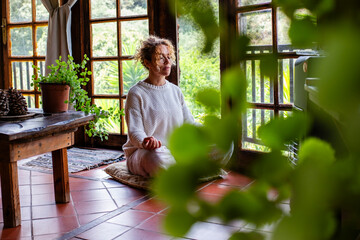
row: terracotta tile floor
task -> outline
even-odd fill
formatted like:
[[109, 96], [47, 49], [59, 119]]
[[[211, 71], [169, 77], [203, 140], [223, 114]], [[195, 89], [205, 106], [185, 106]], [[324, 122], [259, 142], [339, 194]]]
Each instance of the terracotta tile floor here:
[[[0, 200], [0, 239], [40, 240], [59, 239], [95, 239], [105, 240], [109, 239], [124, 240], [139, 240], [143, 239], [150, 240], [180, 239], [166, 235], [161, 226], [161, 222], [165, 215], [166, 206], [147, 194], [146, 192], [129, 187], [113, 180], [103, 171], [103, 167], [70, 175], [71, 202], [64, 204], [55, 204], [51, 173], [26, 170], [19, 167], [19, 177], [22, 223], [19, 227], [7, 229], [3, 228], [2, 204]], [[252, 227], [240, 221], [234, 222], [224, 226], [217, 218], [195, 224], [184, 239], [209, 240], [218, 240], [227, 239], [235, 231], [248, 231]], [[217, 180], [202, 185], [199, 191], [202, 197], [209, 201], [217, 201], [225, 193], [233, 188], [245, 188], [252, 184], [252, 180], [245, 176], [234, 173], [229, 173], [226, 179]], [[269, 235], [270, 227], [263, 229], [265, 234]]]

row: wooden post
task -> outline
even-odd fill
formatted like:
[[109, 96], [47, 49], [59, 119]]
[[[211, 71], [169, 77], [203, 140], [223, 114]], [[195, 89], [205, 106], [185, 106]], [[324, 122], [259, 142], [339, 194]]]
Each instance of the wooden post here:
[[4, 228], [10, 228], [15, 227], [21, 225], [21, 213], [19, 196], [18, 175], [17, 166], [17, 162], [0, 162], [1, 187], [2, 195], [2, 206], [4, 222]]
[[56, 203], [66, 203], [70, 201], [70, 195], [69, 180], [68, 167], [67, 150], [68, 149], [64, 148], [63, 149], [52, 151], [53, 174], [55, 197]]

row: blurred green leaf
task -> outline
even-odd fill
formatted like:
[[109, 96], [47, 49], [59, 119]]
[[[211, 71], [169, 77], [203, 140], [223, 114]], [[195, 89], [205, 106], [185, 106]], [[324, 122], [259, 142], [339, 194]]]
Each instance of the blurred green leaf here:
[[[335, 231], [335, 220], [333, 216], [327, 212], [324, 212], [323, 215], [311, 216], [314, 218], [310, 218], [310, 216], [304, 216], [308, 213], [304, 212], [303, 211], [303, 215], [298, 216], [284, 217], [276, 227], [272, 236], [272, 240], [311, 240], [330, 239], [331, 234]], [[303, 230], [306, 229], [306, 231]]]
[[357, 57], [360, 53], [360, 48], [359, 44], [360, 40], [360, 35], [358, 31], [354, 31], [354, 28], [349, 28], [353, 24], [344, 22], [338, 24], [345, 27], [340, 27], [330, 34], [326, 36], [331, 39], [326, 46], [329, 55], [323, 59], [321, 66], [318, 68], [321, 81], [320, 80], [319, 93], [319, 97], [322, 105], [327, 109], [337, 113], [346, 120], [349, 118], [353, 118], [353, 114], [357, 112], [357, 117], [360, 107], [360, 99], [359, 95], [360, 83], [358, 79], [360, 75], [360, 70]]
[[228, 239], [231, 240], [264, 240], [265, 238], [265, 236], [257, 232], [236, 232]]
[[195, 169], [188, 166], [179, 164], [174, 164], [176, 165], [171, 166], [166, 170], [160, 172], [153, 182], [153, 188], [156, 194], [163, 200], [170, 204], [177, 206], [182, 206], [186, 205], [188, 199], [194, 196], [197, 183], [197, 176], [198, 175], [194, 174]]
[[[258, 226], [271, 222], [276, 219], [280, 216], [281, 212], [275, 205], [262, 196], [255, 194], [251, 191], [243, 192], [233, 190], [228, 193], [218, 202], [217, 206], [217, 210], [220, 217], [226, 222], [237, 219], [242, 219], [246, 221], [254, 224]], [[257, 188], [254, 185], [253, 188]], [[252, 191], [256, 192], [255, 190]]]
[[260, 138], [265, 145], [271, 148], [276, 149], [284, 149], [286, 143], [290, 143], [305, 136], [309, 128], [310, 120], [308, 116], [302, 113], [298, 112], [294, 112], [292, 115], [286, 118], [277, 118], [273, 119], [269, 122], [258, 129], [258, 133]]
[[185, 209], [173, 207], [169, 209], [167, 214], [165, 218], [164, 225], [166, 231], [174, 236], [176, 236], [180, 237], [185, 235], [196, 221], [196, 219], [188, 213]]
[[207, 151], [210, 144], [209, 139], [204, 130], [200, 127], [188, 124], [185, 124], [174, 130], [170, 137], [169, 142], [169, 147], [173, 155], [178, 162], [187, 163], [191, 163], [194, 161], [198, 161], [202, 159], [207, 158]]
[[224, 72], [222, 78], [222, 102], [225, 103], [230, 100], [230, 104], [232, 108], [232, 112], [235, 114], [239, 114], [243, 112], [246, 108], [247, 104], [246, 98], [246, 94], [247, 82], [244, 74], [240, 67], [236, 66], [229, 69]]
[[296, 47], [304, 48], [313, 47], [314, 45], [318, 40], [318, 31], [316, 26], [312, 20], [313, 19], [309, 16], [306, 17], [302, 19], [292, 19], [289, 31], [289, 36], [293, 45]]
[[237, 136], [238, 132], [237, 123], [238, 119], [235, 119], [233, 115], [224, 115], [221, 120], [217, 117], [213, 116], [208, 116], [205, 118], [204, 127], [208, 133], [208, 134], [211, 138], [211, 142], [217, 146], [223, 153], [226, 153], [229, 149], [231, 145], [235, 140]]
[[282, 11], [290, 18], [292, 19], [294, 14], [295, 10], [303, 8], [304, 6], [302, 2], [302, 1], [284, 0], [273, 0], [273, 3], [278, 6], [281, 7]]
[[285, 183], [289, 181], [289, 178], [292, 172], [292, 167], [291, 169], [290, 163], [288, 159], [282, 155], [280, 151], [272, 151], [274, 152], [264, 154], [261, 159], [256, 162], [253, 167], [254, 176], [258, 179], [264, 180], [275, 186], [278, 186]]
[[323, 141], [319, 139], [313, 138], [307, 138], [301, 145], [298, 155], [298, 164], [302, 164], [305, 162], [309, 162], [314, 165], [327, 166], [334, 163], [335, 161], [335, 152], [329, 143]]
[[268, 76], [273, 77], [277, 75], [278, 61], [277, 57], [275, 55], [271, 54], [271, 55], [264, 56], [260, 61], [260, 71], [266, 76]]
[[196, 100], [198, 101], [207, 107], [213, 110], [219, 109], [220, 107], [220, 92], [216, 89], [201, 89], [197, 94]]

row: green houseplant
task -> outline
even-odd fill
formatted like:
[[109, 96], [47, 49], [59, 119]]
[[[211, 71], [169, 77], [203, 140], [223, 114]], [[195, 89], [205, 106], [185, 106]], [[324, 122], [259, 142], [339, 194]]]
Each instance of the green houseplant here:
[[[111, 117], [119, 117], [123, 113], [117, 108], [110, 108], [107, 110], [102, 109], [102, 107], [91, 103], [91, 98], [87, 96], [87, 91], [83, 88], [87, 83], [92, 72], [87, 69], [86, 64], [89, 59], [85, 54], [82, 62], [79, 64], [74, 62], [73, 56], [68, 56], [68, 61], [62, 61], [61, 56], [60, 56], [55, 65], [47, 66], [52, 71], [47, 75], [42, 75], [39, 67], [33, 65], [34, 70], [34, 74], [32, 77], [32, 85], [36, 88], [40, 87], [43, 96], [42, 103], [44, 108], [49, 103], [45, 103], [45, 101], [52, 101], [43, 98], [48, 94], [53, 99], [54, 95], [46, 93], [45, 92], [48, 85], [52, 85], [64, 87], [68, 92], [62, 95], [66, 95], [66, 99], [57, 101], [63, 101], [57, 104], [64, 103], [66, 107], [57, 112], [63, 112], [67, 110], [67, 105], [72, 104], [73, 108], [78, 111], [82, 111], [88, 114], [94, 114], [95, 119], [89, 123], [88, 127], [84, 130], [89, 137], [99, 136], [101, 140], [106, 139], [107, 141], [108, 131], [106, 130], [105, 121]], [[48, 112], [52, 110], [47, 109]]]

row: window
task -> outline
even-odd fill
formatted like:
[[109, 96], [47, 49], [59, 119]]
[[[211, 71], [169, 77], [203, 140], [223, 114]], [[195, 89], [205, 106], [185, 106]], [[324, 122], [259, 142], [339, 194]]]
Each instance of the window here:
[[[89, 52], [92, 75], [90, 83], [89, 94], [95, 104], [105, 109], [117, 106], [121, 109], [124, 108], [127, 93], [130, 87], [140, 80], [144, 79], [147, 72], [141, 65], [136, 63], [132, 58], [139, 44], [140, 40], [149, 35], [149, 26], [147, 4], [147, 0], [104, 0], [100, 1], [96, 0], [88, 0], [89, 8], [90, 9], [88, 18], [90, 38], [84, 37], [89, 40]], [[112, 119], [105, 124], [111, 133], [125, 135], [127, 131], [123, 117], [120, 122], [119, 119]]]
[[[220, 90], [220, 72], [219, 41], [215, 42], [213, 49], [209, 54], [203, 54], [202, 51], [204, 38], [198, 26], [197, 26], [189, 19], [190, 15], [183, 15], [178, 18], [179, 32], [179, 57], [180, 79], [179, 86], [182, 90], [187, 105], [197, 122], [203, 123], [206, 112], [205, 108], [195, 101], [196, 95], [199, 90], [206, 88], [214, 88]], [[211, 3], [215, 10], [217, 15], [219, 6], [218, 0], [211, 0]], [[220, 117], [220, 109], [215, 113]]]
[[5, 78], [4, 87], [7, 88], [13, 87], [21, 91], [27, 100], [28, 106], [31, 107], [39, 107], [39, 99], [40, 93], [31, 87], [31, 79], [33, 72], [32, 65], [36, 64], [40, 67], [42, 72], [44, 72], [44, 66], [46, 49], [48, 12], [43, 5], [40, 0], [30, 1], [32, 0], [7, 0], [3, 3], [2, 7], [8, 10], [5, 16], [2, 16], [2, 25], [5, 26], [3, 30], [6, 35], [3, 35], [3, 42], [4, 40], [3, 48], [5, 64], [4, 68]]
[[[235, 9], [233, 18], [237, 22], [235, 23], [237, 33], [249, 36], [251, 40], [241, 65], [245, 73], [248, 84], [246, 96], [250, 105], [243, 117], [242, 121], [242, 134], [241, 149], [265, 151], [267, 150], [260, 142], [257, 133], [257, 129], [276, 116], [287, 116], [292, 110], [294, 98], [294, 66], [296, 59], [299, 55], [315, 55], [314, 49], [294, 49], [291, 45], [288, 37], [289, 21], [285, 15], [281, 10], [268, 1], [260, 0], [237, 0], [235, 4]], [[269, 77], [265, 76], [260, 69], [260, 60], [263, 56], [274, 54], [278, 59], [278, 66], [275, 74]]]

